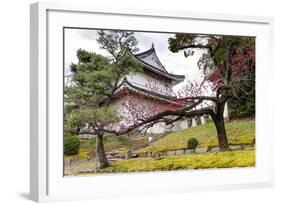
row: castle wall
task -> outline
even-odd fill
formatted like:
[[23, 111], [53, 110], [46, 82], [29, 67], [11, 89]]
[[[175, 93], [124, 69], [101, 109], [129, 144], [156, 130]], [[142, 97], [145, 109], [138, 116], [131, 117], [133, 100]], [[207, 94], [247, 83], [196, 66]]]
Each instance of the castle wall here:
[[[127, 117], [121, 122], [124, 123], [127, 127], [131, 123], [133, 122], [133, 118], [129, 111], [125, 108], [124, 104], [128, 103], [127, 105], [131, 105], [129, 103], [128, 101], [136, 101], [132, 104], [137, 106], [138, 107], [143, 107], [142, 111], [146, 108], [148, 109], [143, 112], [150, 113], [151, 111], [151, 106], [157, 106], [160, 113], [161, 109], [165, 109], [165, 105], [164, 103], [159, 101], [159, 102], [155, 100], [130, 93], [128, 96], [123, 98], [124, 99], [116, 98], [114, 99], [111, 104], [112, 109], [117, 111], [117, 113], [121, 116], [126, 116], [126, 113], [128, 113]], [[174, 126], [168, 125], [170, 126], [167, 126], [163, 123], [157, 123], [147, 130], [148, 133], [164, 133], [168, 131], [176, 131], [180, 129], [179, 122], [175, 122]], [[136, 112], [136, 115], [138, 111], [134, 109], [133, 113]], [[158, 111], [154, 112], [157, 113], [157, 112]], [[162, 108], [160, 107], [163, 106]]]
[[[192, 117], [194, 118], [188, 120], [191, 120], [190, 126], [187, 119], [185, 118], [173, 123], [173, 126], [167, 126], [166, 127], [164, 123], [159, 123], [152, 125], [154, 126], [150, 128], [146, 131], [149, 133], [164, 133], [170, 131], [178, 131], [183, 129], [187, 129], [187, 128], [206, 124], [206, 116], [202, 115], [203, 116]], [[123, 112], [122, 108], [121, 110], [122, 105], [125, 101], [118, 98], [117, 98], [111, 103], [112, 108], [118, 112]], [[148, 107], [152, 105], [156, 102], [154, 101], [149, 98], [143, 97], [139, 97], [139, 100], [136, 102], [140, 105], [143, 105], [147, 107]], [[225, 105], [224, 118], [227, 119], [228, 117], [228, 111], [227, 104]], [[131, 94], [130, 94], [132, 98], [137, 95]], [[126, 121], [128, 122], [131, 120], [129, 119]], [[202, 108], [201, 105], [198, 109]], [[161, 104], [157, 105], [161, 107]]]
[[154, 78], [144, 73], [137, 72], [135, 73], [131, 73], [126, 76], [129, 82], [139, 87], [146, 88], [144, 89], [152, 88], [147, 84], [151, 83], [153, 87], [154, 84], [156, 90], [152, 90], [154, 91], [158, 90], [161, 94], [168, 95], [172, 95], [172, 94], [171, 90], [167, 89], [167, 86], [171, 88], [172, 85], [170, 81], [168, 84], [168, 82], [163, 80]]

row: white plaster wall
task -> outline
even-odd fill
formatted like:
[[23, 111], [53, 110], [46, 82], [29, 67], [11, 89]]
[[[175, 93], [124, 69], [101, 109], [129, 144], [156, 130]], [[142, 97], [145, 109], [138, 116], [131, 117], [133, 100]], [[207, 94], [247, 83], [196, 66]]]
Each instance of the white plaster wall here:
[[201, 117], [200, 115], [201, 124], [204, 125], [206, 124], [206, 120], [204, 115], [202, 115]]
[[165, 127], [164, 123], [156, 123], [158, 124], [154, 124], [151, 130], [148, 130], [152, 133], [157, 134], [161, 133], [165, 133], [166, 130]]
[[169, 130], [173, 131], [179, 131], [180, 129], [180, 123], [181, 122], [177, 121], [173, 123], [174, 127], [173, 125], [172, 129]]
[[184, 118], [183, 119], [179, 121], [179, 124], [180, 130], [188, 128], [187, 120]]
[[223, 115], [225, 119], [228, 119], [229, 118], [228, 111], [228, 105], [226, 102], [224, 111]]
[[167, 89], [164, 82], [147, 75], [143, 73], [138, 72], [132, 73], [131, 73], [126, 76], [129, 82], [137, 86], [148, 89], [147, 84], [152, 81], [153, 85], [156, 84], [158, 89], [161, 91], [161, 94], [171, 95], [172, 93], [169, 91]]
[[[162, 133], [164, 133], [168, 131], [179, 131], [181, 128], [179, 127], [182, 127], [183, 130], [185, 126], [184, 124], [180, 125], [180, 121], [178, 121], [173, 123], [174, 125], [173, 127], [169, 125], [167, 127], [165, 124], [161, 123], [154, 124], [153, 127], [150, 128], [146, 131], [149, 133], [157, 134]], [[116, 99], [112, 101], [111, 105], [110, 105], [112, 109], [117, 111], [120, 115], [120, 112], [126, 112], [126, 109], [122, 108], [121, 109], [122, 103], [126, 103], [126, 100], [122, 101], [120, 100], [122, 99]], [[151, 102], [148, 98], [144, 98], [139, 102], [148, 107]], [[129, 119], [123, 121], [124, 123], [127, 122], [125, 121], [130, 122], [130, 119]]]

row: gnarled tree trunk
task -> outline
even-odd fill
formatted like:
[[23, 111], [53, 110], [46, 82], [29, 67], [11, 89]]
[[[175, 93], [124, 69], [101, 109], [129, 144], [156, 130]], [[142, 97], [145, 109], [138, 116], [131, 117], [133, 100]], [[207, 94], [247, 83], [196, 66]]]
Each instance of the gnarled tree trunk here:
[[105, 153], [103, 142], [103, 136], [102, 134], [98, 134], [96, 137], [97, 148], [97, 152], [96, 155], [98, 159], [98, 163], [97, 167], [101, 169], [104, 168], [108, 167], [109, 165], [109, 163]]
[[225, 102], [223, 103], [216, 103], [216, 112], [212, 115], [211, 115], [217, 131], [217, 136], [220, 150], [224, 151], [229, 149], [229, 146], [226, 132], [224, 118], [224, 114], [223, 116], [225, 106]]
[[213, 119], [217, 132], [218, 141], [220, 150], [225, 151], [223, 150], [228, 150], [229, 148], [228, 141], [225, 128], [225, 124], [224, 122], [223, 116], [222, 115], [222, 120], [220, 116], [219, 119]]

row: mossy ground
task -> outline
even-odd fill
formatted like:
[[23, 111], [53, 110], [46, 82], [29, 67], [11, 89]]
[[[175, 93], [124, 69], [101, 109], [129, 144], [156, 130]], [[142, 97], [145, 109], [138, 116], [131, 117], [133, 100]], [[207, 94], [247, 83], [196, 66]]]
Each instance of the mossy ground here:
[[[178, 156], [163, 157], [159, 159], [147, 158], [137, 158], [112, 162], [111, 166], [102, 171], [108, 173], [115, 172], [132, 172], [145, 171], [168, 170], [191, 169], [223, 168], [236, 167], [250, 167], [255, 166], [255, 148], [252, 147], [245, 150], [227, 151], [214, 153], [190, 154]], [[179, 149], [186, 149], [188, 138], [195, 137], [199, 142], [198, 147], [213, 147], [218, 146], [216, 134], [216, 130], [212, 122], [205, 125], [189, 128], [181, 131], [168, 134], [162, 137], [151, 145], [147, 146], [147, 138], [143, 137], [137, 141], [129, 143], [128, 138], [124, 137], [108, 137], [105, 141], [105, 147], [107, 151], [113, 150], [126, 151], [130, 146], [134, 146], [136, 148], [142, 143], [146, 143], [146, 147], [134, 150], [137, 152], [152, 152]], [[236, 121], [226, 122], [226, 127], [229, 143], [230, 144], [251, 144], [255, 138], [255, 120], [238, 120]], [[80, 175], [80, 172], [93, 170], [94, 166], [94, 159], [85, 160], [70, 167], [64, 167], [69, 175]], [[95, 143], [93, 140], [86, 140], [81, 143], [81, 147], [78, 158], [88, 158], [89, 148], [93, 148]]]
[[[163, 151], [180, 149], [184, 149], [187, 147], [187, 143], [188, 139], [195, 137], [199, 141], [198, 147], [214, 147], [218, 146], [217, 135], [216, 130], [214, 124], [211, 122], [203, 126], [192, 127], [181, 131], [172, 133], [167, 135], [156, 142], [152, 145], [137, 151], [138, 153], [147, 152]], [[234, 120], [236, 121], [226, 122], [226, 129], [228, 140], [230, 145], [247, 144], [252, 144], [255, 137], [255, 120]]]
[[255, 150], [251, 149], [250, 150], [228, 151], [215, 153], [193, 154], [186, 155], [180, 156], [176, 156], [166, 157], [158, 159], [148, 158], [138, 158], [126, 160], [119, 161], [114, 163], [111, 167], [107, 168], [107, 172], [127, 172], [146, 171], [167, 170], [190, 169], [195, 169], [218, 168], [241, 167], [250, 167], [255, 166]]

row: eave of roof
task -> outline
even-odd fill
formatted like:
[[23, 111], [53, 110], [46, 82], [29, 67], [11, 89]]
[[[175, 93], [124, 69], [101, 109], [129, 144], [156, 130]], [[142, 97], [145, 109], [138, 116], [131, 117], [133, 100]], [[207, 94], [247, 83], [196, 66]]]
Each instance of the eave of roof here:
[[171, 103], [178, 105], [179, 103], [175, 100], [177, 100], [177, 98], [173, 96], [164, 95], [150, 90], [139, 87], [135, 85], [134, 85], [128, 81], [126, 77], [125, 77], [120, 85], [118, 86], [120, 90], [116, 92], [116, 96], [117, 95], [124, 89], [120, 89], [123, 85], [125, 87], [132, 91], [137, 91], [137, 93], [140, 93], [146, 96], [153, 98], [158, 98], [159, 100], [163, 100], [168, 102]]
[[[185, 77], [184, 75], [178, 75], [170, 73], [169, 74], [161, 63], [155, 51], [154, 46], [148, 50], [137, 54], [132, 54], [133, 56], [143, 64], [145, 68], [157, 74], [159, 74], [167, 78], [175, 81], [180, 82], [184, 81]], [[155, 54], [157, 63], [161, 66], [162, 70], [148, 63], [141, 59], [141, 56], [147, 55], [147, 56], [152, 54], [153, 53]]]
[[[135, 56], [139, 59], [146, 62], [147, 61], [143, 60], [150, 56], [152, 56], [152, 57], [151, 61], [152, 59], [159, 67], [158, 69], [167, 73], [168, 73], [168, 72], [163, 65], [159, 59], [154, 47], [153, 43], [152, 46], [149, 50], [136, 54]], [[150, 58], [146, 59], [149, 60], [149, 59]], [[158, 68], [155, 66], [154, 66], [154, 67]]]
[[144, 62], [140, 60], [144, 65], [145, 67], [146, 68], [153, 72], [157, 74], [159, 74], [169, 79], [174, 80], [178, 82], [180, 82], [184, 81], [185, 77], [184, 75], [179, 75], [168, 73], [166, 73], [151, 65], [146, 63], [147, 62]]

